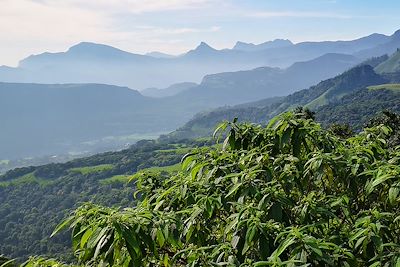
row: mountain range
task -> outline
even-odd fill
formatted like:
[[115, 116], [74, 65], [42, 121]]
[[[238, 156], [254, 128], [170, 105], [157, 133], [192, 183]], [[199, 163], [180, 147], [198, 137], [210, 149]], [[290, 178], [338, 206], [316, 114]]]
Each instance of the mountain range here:
[[12, 68], [4, 66], [0, 67], [0, 81], [7, 82], [48, 83], [102, 83], [128, 87], [139, 90], [152, 87], [165, 88], [175, 83], [184, 82], [194, 82], [199, 83], [203, 77], [208, 74], [252, 69], [265, 66], [285, 68], [296, 62], [307, 61], [331, 53], [336, 53], [352, 55], [361, 60], [371, 57], [394, 52], [400, 45], [400, 30], [391, 35], [374, 34], [354, 40], [346, 41], [304, 42], [294, 44], [288, 40], [278, 40], [267, 42], [257, 45], [239, 42], [231, 49], [216, 50], [203, 41], [198, 47], [179, 56], [170, 56], [159, 52], [142, 55], [127, 52], [107, 45], [83, 42], [71, 47], [66, 52], [50, 53], [44, 53], [30, 56], [20, 61], [18, 67]]
[[119, 148], [129, 141], [129, 136], [136, 135], [145, 138], [156, 133], [167, 133], [181, 126], [199, 112], [227, 105], [234, 105], [266, 98], [285, 95], [309, 86], [348, 69], [358, 63], [358, 59], [350, 55], [336, 54], [328, 54], [309, 61], [296, 63], [286, 69], [265, 67], [244, 71], [214, 74], [205, 76], [200, 84], [188, 83], [175, 84], [166, 89], [147, 89], [141, 93], [130, 88], [100, 84], [56, 84], [0, 83], [0, 111], [3, 117], [4, 130], [0, 134], [0, 143], [2, 147], [0, 159], [14, 159], [24, 157], [33, 157], [72, 152], [77, 153], [95, 152]]

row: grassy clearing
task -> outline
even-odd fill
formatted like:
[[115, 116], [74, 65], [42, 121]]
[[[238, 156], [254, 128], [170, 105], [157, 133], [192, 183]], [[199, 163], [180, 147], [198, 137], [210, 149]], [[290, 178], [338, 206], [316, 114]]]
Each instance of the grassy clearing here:
[[106, 185], [118, 183], [127, 183], [132, 176], [133, 175], [116, 175], [109, 178], [100, 180], [99, 183], [103, 185]]
[[181, 170], [181, 165], [182, 164], [178, 163], [173, 165], [160, 167], [159, 166], [147, 168], [139, 170], [136, 174], [132, 175], [116, 175], [109, 178], [103, 179], [99, 181], [100, 184], [105, 185], [113, 184], [118, 183], [126, 183], [131, 179], [135, 179], [133, 178], [137, 175], [141, 175], [143, 173], [156, 173], [165, 172], [169, 174], [172, 174], [177, 172]]
[[0, 165], [8, 165], [10, 161], [8, 160], [0, 160]]
[[145, 171], [150, 172], [163, 172], [172, 173], [177, 172], [181, 170], [181, 164], [179, 163], [173, 165], [160, 167], [156, 166], [157, 167], [152, 167], [140, 170], [141, 172]]
[[69, 170], [70, 172], [75, 173], [79, 173], [83, 175], [87, 175], [89, 174], [102, 172], [110, 170], [115, 166], [111, 164], [101, 164], [103, 165], [90, 166], [77, 168], [73, 168]]
[[0, 187], [17, 186], [25, 184], [34, 183], [44, 186], [51, 184], [54, 181], [39, 178], [35, 176], [34, 172], [30, 172], [32, 173], [29, 173], [20, 177], [14, 179], [10, 181], [6, 181], [0, 182]]
[[156, 150], [156, 152], [160, 153], [164, 153], [168, 154], [172, 153], [177, 154], [185, 154], [191, 151], [192, 149], [193, 148], [181, 147], [183, 148], [170, 149], [160, 150]]
[[389, 90], [397, 92], [400, 92], [400, 84], [381, 84], [383, 85], [370, 86], [369, 85], [368, 90]]

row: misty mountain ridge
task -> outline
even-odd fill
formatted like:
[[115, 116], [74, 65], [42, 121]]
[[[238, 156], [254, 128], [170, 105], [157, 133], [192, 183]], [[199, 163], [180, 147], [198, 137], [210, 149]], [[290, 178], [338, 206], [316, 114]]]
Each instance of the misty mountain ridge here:
[[233, 48], [233, 50], [252, 51], [264, 50], [265, 49], [274, 48], [285, 47], [294, 45], [290, 40], [286, 39], [276, 39], [272, 41], [268, 41], [257, 45], [258, 44], [249, 43], [238, 41]]
[[180, 83], [174, 84], [168, 87], [163, 89], [153, 88], [148, 88], [141, 91], [140, 92], [142, 95], [152, 97], [157, 97], [157, 98], [173, 96], [184, 91], [194, 87], [198, 85], [199, 84], [187, 82], [182, 82], [184, 83]]
[[334, 53], [353, 55], [361, 60], [371, 57], [394, 52], [396, 47], [400, 47], [399, 31], [391, 36], [376, 34], [353, 40], [344, 41], [304, 42], [294, 44], [287, 40], [276, 40], [256, 45], [239, 43], [232, 49], [216, 49], [203, 42], [194, 49], [177, 57], [146, 55], [134, 54], [106, 45], [83, 42], [72, 47], [65, 52], [53, 53], [45, 53], [30, 56], [22, 60], [17, 68], [0, 68], [0, 81], [7, 82], [48, 83], [100, 83], [126, 86], [139, 90], [152, 87], [165, 88], [182, 80], [199, 83], [204, 76], [208, 74], [246, 70], [267, 66], [285, 68], [296, 62], [312, 60], [325, 54]]
[[173, 55], [172, 55], [165, 53], [154, 51], [152, 52], [150, 52], [145, 54], [146, 56], [150, 56], [156, 58], [173, 58], [177, 56]]
[[356, 53], [355, 52], [355, 56], [363, 58], [368, 58], [380, 56], [384, 54], [391, 54], [395, 52], [400, 46], [400, 30], [397, 30], [393, 35], [386, 37], [382, 37], [385, 41], [375, 47], [369, 48], [367, 48]]

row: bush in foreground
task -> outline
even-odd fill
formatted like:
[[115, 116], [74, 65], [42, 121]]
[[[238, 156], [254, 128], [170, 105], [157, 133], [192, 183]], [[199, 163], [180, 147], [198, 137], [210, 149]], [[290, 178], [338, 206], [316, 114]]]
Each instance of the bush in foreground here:
[[[144, 173], [135, 175], [137, 206], [121, 210], [86, 204], [78, 209], [56, 229], [55, 233], [67, 228], [72, 228], [73, 248], [78, 264], [88, 266], [394, 266], [400, 266], [400, 147], [388, 146], [392, 129], [383, 125], [372, 127], [350, 138], [337, 137], [333, 132], [325, 130], [311, 119], [306, 119], [300, 114], [286, 113], [271, 121], [267, 127], [245, 124], [228, 123], [222, 124], [217, 132], [229, 127], [229, 132], [223, 144], [198, 150], [182, 158], [182, 171], [171, 177], [156, 176]], [[51, 264], [25, 266], [63, 266]]]

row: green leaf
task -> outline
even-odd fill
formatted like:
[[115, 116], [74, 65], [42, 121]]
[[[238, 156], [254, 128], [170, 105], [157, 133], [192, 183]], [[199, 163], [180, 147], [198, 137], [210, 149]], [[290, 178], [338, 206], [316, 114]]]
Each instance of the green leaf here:
[[366, 185], [366, 189], [367, 195], [371, 194], [377, 186], [389, 179], [391, 179], [395, 177], [391, 174], [384, 174], [379, 176]]
[[275, 257], [279, 257], [288, 247], [295, 243], [295, 238], [293, 237], [287, 239], [281, 243], [279, 245], [277, 249], [273, 252], [273, 256]]
[[83, 248], [84, 248], [84, 247], [86, 244], [88, 240], [91, 236], [93, 232], [91, 228], [88, 228], [83, 235], [80, 242], [80, 247]]
[[238, 184], [234, 184], [231, 188], [229, 192], [225, 197], [225, 198], [229, 198], [232, 194], [236, 193], [236, 192], [242, 185], [242, 183], [236, 183]]
[[393, 187], [389, 189], [389, 198], [388, 196], [390, 204], [392, 204], [392, 205], [396, 204], [396, 201], [400, 191], [400, 188], [398, 187]]
[[57, 234], [62, 230], [67, 227], [67, 226], [71, 224], [71, 223], [75, 218], [75, 216], [71, 216], [69, 217], [59, 224], [56, 228], [52, 233], [50, 237], [52, 237]]
[[12, 260], [9, 260], [1, 264], [0, 267], [9, 267], [14, 266], [15, 259], [10, 259]]
[[160, 247], [163, 247], [165, 242], [165, 238], [162, 231], [163, 230], [157, 229], [156, 235], [157, 241]]

